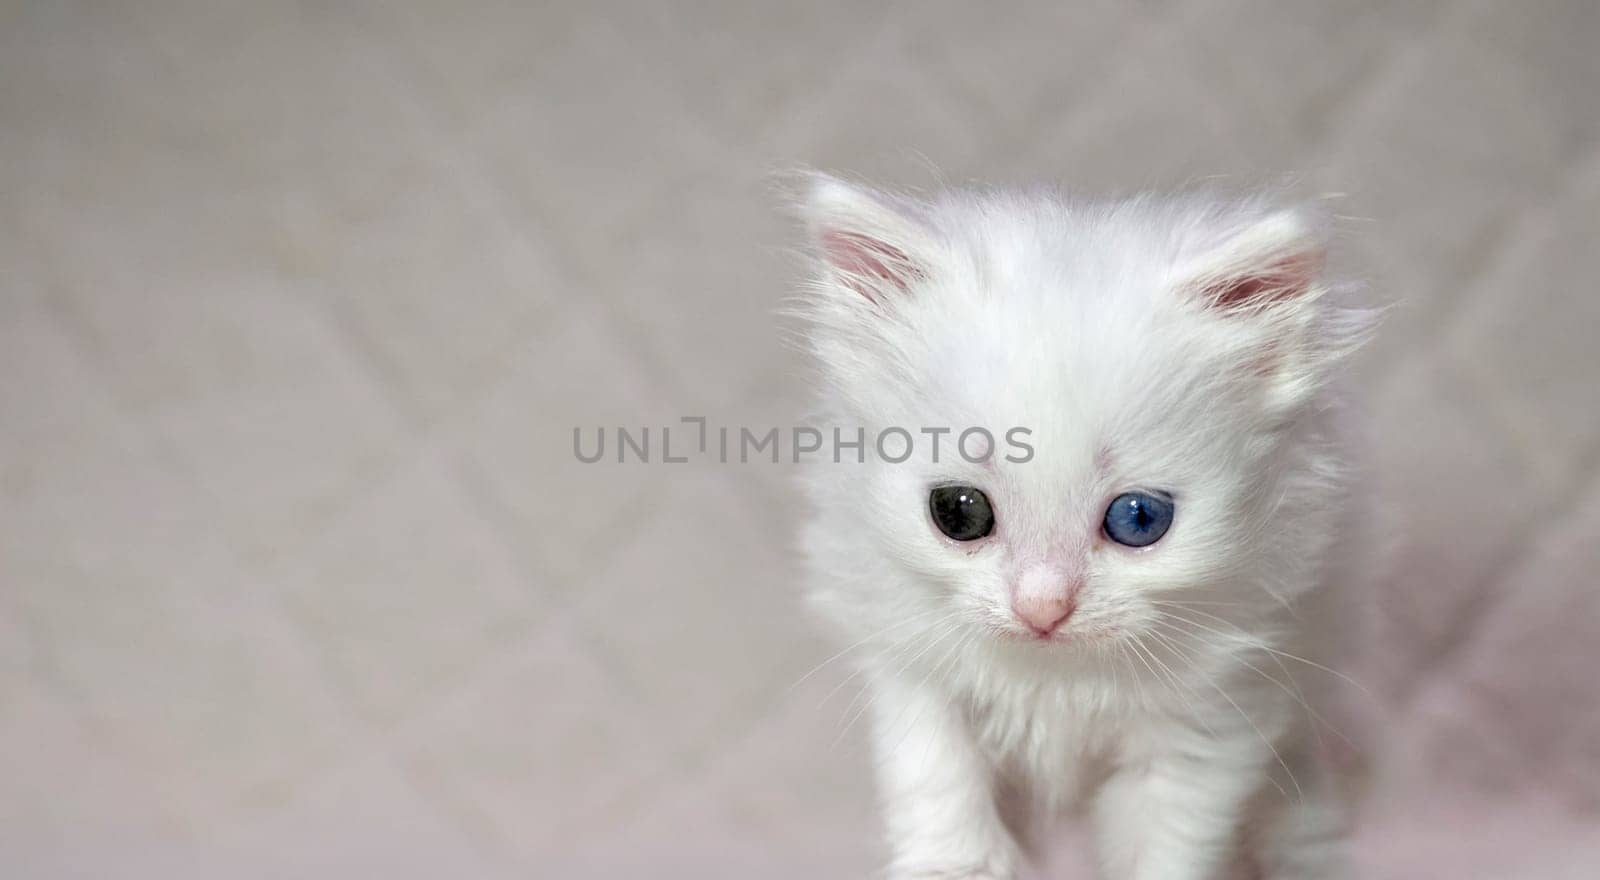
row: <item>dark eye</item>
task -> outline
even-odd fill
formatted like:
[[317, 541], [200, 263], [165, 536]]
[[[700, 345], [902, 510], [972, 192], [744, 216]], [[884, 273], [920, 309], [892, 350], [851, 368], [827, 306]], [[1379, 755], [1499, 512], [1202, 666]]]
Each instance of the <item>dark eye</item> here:
[[1132, 547], [1143, 547], [1153, 544], [1165, 534], [1172, 522], [1174, 511], [1174, 503], [1170, 497], [1134, 492], [1123, 494], [1112, 501], [1106, 512], [1104, 520], [1104, 530], [1107, 536], [1118, 543]]
[[987, 536], [992, 532], [995, 521], [992, 508], [987, 497], [979, 490], [970, 486], [946, 486], [933, 489], [930, 495], [930, 510], [935, 523], [946, 536], [957, 541], [971, 541]]

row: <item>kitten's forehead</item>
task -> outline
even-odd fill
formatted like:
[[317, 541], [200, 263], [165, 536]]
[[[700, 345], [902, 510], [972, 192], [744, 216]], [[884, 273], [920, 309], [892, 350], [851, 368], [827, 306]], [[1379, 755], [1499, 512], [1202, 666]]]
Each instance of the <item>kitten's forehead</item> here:
[[997, 282], [1019, 282], [1062, 275], [1113, 282], [1150, 274], [1158, 277], [1190, 251], [1207, 247], [1207, 230], [1218, 225], [1205, 219], [1204, 203], [1179, 200], [1154, 201], [1074, 202], [1049, 194], [1024, 195], [942, 204], [936, 208], [937, 223], [948, 245], [967, 251], [976, 264], [989, 266]]
[[[1019, 263], [1041, 257], [1018, 250], [1012, 254], [1017, 270], [967, 282], [991, 285], [975, 296], [946, 290], [960, 305], [929, 303], [929, 318], [920, 328], [926, 342], [922, 386], [914, 392], [933, 419], [943, 419], [959, 430], [964, 425], [982, 425], [1001, 437], [1012, 427], [1026, 428], [1035, 453], [1029, 463], [1006, 466], [1020, 490], [1055, 497], [1104, 491], [1101, 482], [1144, 478], [1146, 472], [1169, 467], [1175, 449], [1192, 446], [1225, 419], [1229, 406], [1217, 396], [1229, 390], [1213, 381], [1228, 361], [1225, 354], [1208, 346], [1207, 328], [1171, 298], [1162, 268], [1143, 266], [1130, 256], [1123, 266], [1110, 259], [1030, 271]], [[1181, 447], [1173, 433], [1175, 425], [1187, 426]]]
[[1010, 418], [1062, 418], [1078, 424], [1116, 415], [1129, 401], [1181, 380], [1170, 373], [1190, 373], [1207, 354], [1194, 344], [1199, 334], [1184, 326], [1185, 317], [1160, 299], [1160, 277], [1115, 277], [1099, 273], [1055, 274], [992, 282], [985, 292], [955, 307], [934, 307], [922, 327], [928, 399], [956, 401], [960, 412]]

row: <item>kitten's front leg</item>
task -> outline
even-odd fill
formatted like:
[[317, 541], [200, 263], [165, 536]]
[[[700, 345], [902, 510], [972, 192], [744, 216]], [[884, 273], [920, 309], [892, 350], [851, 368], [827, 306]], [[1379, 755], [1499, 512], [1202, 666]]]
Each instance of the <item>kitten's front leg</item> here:
[[881, 680], [875, 684], [874, 743], [883, 811], [893, 855], [889, 878], [901, 880], [1014, 880], [1021, 863], [1020, 850], [1000, 818], [995, 798], [994, 771], [978, 750], [968, 722], [945, 695], [902, 682]]
[[1228, 875], [1238, 856], [1237, 832], [1250, 797], [1262, 781], [1266, 772], [1259, 750], [1243, 747], [1231, 753], [1207, 754], [1188, 751], [1158, 751], [1127, 763], [1115, 771], [1098, 794], [1094, 807], [1098, 852], [1106, 880], [1217, 880]]

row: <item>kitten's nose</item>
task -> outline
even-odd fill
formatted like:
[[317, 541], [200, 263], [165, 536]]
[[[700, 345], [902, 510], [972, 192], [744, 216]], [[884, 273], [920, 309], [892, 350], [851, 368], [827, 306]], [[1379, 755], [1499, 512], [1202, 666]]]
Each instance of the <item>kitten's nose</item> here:
[[1073, 613], [1076, 604], [1069, 595], [1064, 594], [1046, 595], [1026, 595], [1015, 597], [1012, 603], [1012, 609], [1016, 617], [1042, 637], [1051, 633]]

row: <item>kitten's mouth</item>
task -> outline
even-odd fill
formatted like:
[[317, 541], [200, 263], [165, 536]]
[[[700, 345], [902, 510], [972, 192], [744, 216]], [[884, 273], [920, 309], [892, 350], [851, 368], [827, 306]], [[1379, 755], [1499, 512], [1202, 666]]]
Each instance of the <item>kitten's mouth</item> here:
[[1026, 627], [1008, 627], [991, 625], [989, 629], [995, 636], [1003, 641], [1035, 645], [1058, 644], [1065, 645], [1075, 640], [1076, 635], [1058, 629], [1046, 632]]
[[1028, 627], [989, 625], [989, 630], [1002, 642], [1036, 646], [1043, 648], [1090, 648], [1117, 637], [1114, 629], [1101, 625], [1058, 628], [1045, 633]]

